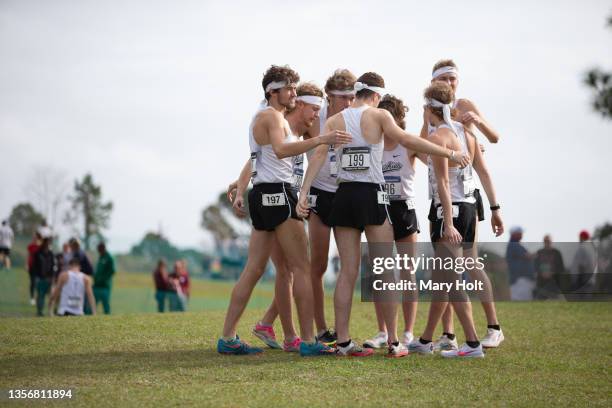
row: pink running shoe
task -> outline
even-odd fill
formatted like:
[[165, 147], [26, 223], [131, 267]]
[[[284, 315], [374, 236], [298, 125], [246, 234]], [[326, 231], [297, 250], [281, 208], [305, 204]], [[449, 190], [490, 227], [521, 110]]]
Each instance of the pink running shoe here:
[[276, 338], [273, 327], [264, 325], [257, 323], [252, 331], [254, 335], [264, 342], [267, 346], [273, 349], [281, 349], [281, 346], [277, 343]]
[[301, 340], [299, 337], [295, 337], [293, 341], [289, 342], [285, 340], [283, 344], [283, 350], [287, 352], [299, 352], [300, 348]]

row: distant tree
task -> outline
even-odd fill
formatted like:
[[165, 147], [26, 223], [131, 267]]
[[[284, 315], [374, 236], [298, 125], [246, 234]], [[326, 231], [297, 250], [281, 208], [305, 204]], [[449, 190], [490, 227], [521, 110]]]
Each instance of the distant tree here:
[[9, 223], [14, 232], [15, 235], [19, 237], [31, 237], [44, 219], [43, 215], [36, 211], [34, 207], [29, 203], [20, 203], [13, 208], [9, 217]]
[[610, 237], [612, 237], [612, 224], [611, 224], [607, 222], [602, 225], [596, 228], [594, 234], [594, 238], [598, 239], [603, 241], [604, 240]]
[[[202, 228], [211, 232], [217, 244], [226, 239], [234, 239], [238, 237], [239, 233], [232, 225], [244, 223], [249, 224], [248, 210], [246, 218], [239, 218], [233, 212], [231, 203], [227, 200], [226, 193], [224, 192], [218, 195], [216, 202], [208, 206], [202, 211], [200, 224]], [[248, 209], [248, 204], [245, 199], [245, 205], [247, 211]], [[248, 198], [248, 193], [245, 194]]]
[[83, 223], [83, 230], [81, 231], [86, 251], [90, 248], [91, 238], [94, 237], [102, 238], [102, 230], [108, 228], [110, 217], [113, 207], [113, 203], [109, 201], [103, 203], [101, 187], [95, 184], [91, 174], [86, 174], [81, 181], [75, 180], [73, 195], [69, 196], [69, 200], [71, 204], [71, 208], [66, 214], [64, 221], [65, 223], [73, 226], [81, 220]]
[[[594, 93], [592, 102], [592, 106], [595, 111], [600, 113], [604, 117], [612, 120], [612, 73], [604, 71], [598, 68], [593, 68], [587, 72], [584, 78], [584, 82], [588, 87], [593, 89]], [[609, 16], [607, 22], [608, 27], [612, 27], [612, 16]]]
[[66, 194], [70, 186], [65, 171], [49, 166], [36, 166], [31, 170], [24, 189], [25, 194], [33, 204], [36, 209], [44, 216], [49, 226], [52, 230], [56, 230], [58, 219], [58, 215], [66, 204]]
[[141, 256], [151, 260], [156, 260], [162, 258], [171, 262], [181, 258], [181, 254], [179, 250], [169, 242], [169, 240], [159, 233], [152, 232], [148, 232], [138, 244], [132, 247], [130, 254], [136, 256]]

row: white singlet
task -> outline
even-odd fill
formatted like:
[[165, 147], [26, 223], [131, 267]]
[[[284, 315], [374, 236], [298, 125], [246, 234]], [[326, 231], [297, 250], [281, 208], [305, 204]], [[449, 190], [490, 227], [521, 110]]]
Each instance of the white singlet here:
[[[249, 142], [251, 153], [251, 173], [253, 185], [264, 183], [292, 183], [294, 157], [290, 157], [279, 159], [276, 155], [271, 144], [264, 145], [260, 145], [256, 142], [253, 131], [255, 120], [261, 111], [259, 111], [252, 120], [249, 129]], [[295, 137], [292, 134], [288, 122], [284, 118], [285, 135], [286, 133], [285, 143], [295, 141]], [[268, 107], [265, 109], [272, 109], [272, 107]]]
[[60, 298], [58, 309], [58, 314], [62, 315], [68, 312], [74, 315], [83, 315], [84, 302], [85, 298], [85, 281], [86, 275], [80, 271], [76, 272], [70, 270], [65, 273], [68, 273], [68, 278], [62, 288]]
[[410, 152], [403, 146], [399, 144], [391, 151], [383, 150], [383, 157], [382, 170], [385, 182], [385, 189], [389, 195], [389, 200], [394, 201], [413, 200], [415, 196], [414, 191], [414, 185], [415, 171], [409, 160], [409, 156]]
[[[475, 203], [474, 192], [476, 185], [473, 176], [473, 167], [469, 165], [462, 169], [458, 167], [448, 167], [449, 179], [449, 185], [451, 202], [462, 202]], [[441, 204], [432, 160], [428, 156], [428, 172], [430, 196], [433, 197], [435, 205]], [[463, 126], [461, 123], [453, 121], [453, 124], [459, 133], [455, 135], [459, 140], [463, 153], [468, 153], [467, 141]], [[446, 124], [441, 124], [437, 128], [447, 128], [453, 130]]]
[[364, 182], [369, 183], [384, 184], [384, 180], [382, 170], [382, 159], [384, 142], [382, 136], [379, 143], [375, 144], [369, 144], [363, 137], [361, 130], [361, 118], [364, 111], [371, 107], [367, 105], [364, 105], [358, 108], [346, 108], [341, 112], [345, 122], [346, 132], [352, 135], [352, 143], [336, 148], [336, 155], [338, 166], [338, 183], [345, 182]]
[[[326, 160], [312, 183], [312, 187], [329, 192], [336, 192], [337, 188], [336, 178], [337, 178], [338, 169], [335, 152], [333, 146], [329, 146]], [[321, 136], [324, 133], [324, 129], [327, 118], [328, 108], [326, 101], [322, 106], [319, 112], [320, 132]], [[311, 157], [314, 149], [307, 153], [309, 160]]]

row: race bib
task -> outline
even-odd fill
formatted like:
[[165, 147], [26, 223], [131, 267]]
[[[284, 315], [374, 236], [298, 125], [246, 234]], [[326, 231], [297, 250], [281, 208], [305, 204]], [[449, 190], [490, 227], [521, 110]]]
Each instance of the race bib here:
[[473, 196], [476, 186], [475, 182], [472, 175], [471, 167], [466, 167], [461, 174], [460, 179], [463, 185], [464, 196], [469, 197]]
[[275, 194], [262, 194], [262, 205], [267, 207], [268, 206], [282, 206], [286, 205], [286, 201], [284, 193], [277, 193]]
[[389, 199], [389, 196], [386, 191], [379, 191], [377, 192], [378, 204], [390, 205]]
[[257, 154], [256, 152], [252, 152], [251, 155], [251, 177], [255, 177], [257, 173], [256, 167], [257, 165]]
[[408, 210], [414, 210], [415, 208], [415, 203], [413, 199], [408, 199], [407, 198], [406, 203]]
[[370, 167], [370, 147], [344, 147], [342, 155], [342, 169], [346, 171], [357, 171], [368, 170]]
[[308, 194], [307, 197], [307, 202], [309, 207], [316, 207], [317, 195]]
[[329, 155], [330, 167], [330, 176], [335, 178], [338, 174], [338, 164], [336, 158], [335, 152], [334, 152]]
[[385, 181], [384, 188], [388, 194], [390, 200], [397, 200], [401, 199], [401, 176], [384, 176]]
[[79, 297], [73, 296], [69, 296], [67, 302], [68, 307], [73, 308], [77, 308], [80, 306], [80, 302], [81, 298]]
[[[452, 205], [452, 218], [457, 218], [459, 214], [459, 206], [457, 205]], [[437, 218], [439, 219], [443, 219], [443, 208], [444, 207], [440, 206], [438, 207], [437, 208]]]
[[294, 168], [293, 170], [293, 174], [291, 180], [291, 184], [294, 188], [299, 190], [302, 184], [304, 172], [302, 168]]

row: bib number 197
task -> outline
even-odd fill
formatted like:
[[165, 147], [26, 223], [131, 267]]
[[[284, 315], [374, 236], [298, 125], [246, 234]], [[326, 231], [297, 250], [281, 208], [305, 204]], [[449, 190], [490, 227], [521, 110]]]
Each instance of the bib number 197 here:
[[285, 195], [282, 193], [278, 193], [274, 194], [262, 194], [262, 205], [265, 206], [282, 206], [286, 205]]

